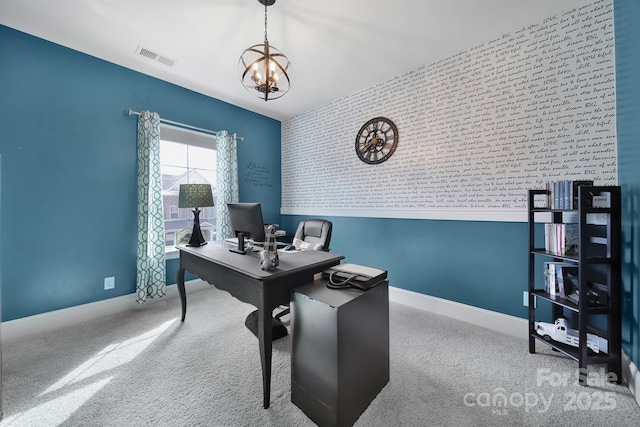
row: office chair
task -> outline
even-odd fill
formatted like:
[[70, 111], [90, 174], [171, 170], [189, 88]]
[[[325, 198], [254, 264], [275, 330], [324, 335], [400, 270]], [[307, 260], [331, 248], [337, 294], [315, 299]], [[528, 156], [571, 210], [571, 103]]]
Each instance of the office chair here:
[[[332, 229], [332, 222], [321, 219], [309, 219], [300, 222], [293, 239], [292, 243], [297, 249], [306, 250], [314, 250], [329, 251], [329, 247], [331, 239]], [[284, 316], [290, 313], [290, 308], [288, 307], [274, 316], [275, 319], [279, 320]]]
[[[297, 249], [304, 250], [316, 250], [329, 251], [329, 247], [332, 233], [332, 224], [329, 220], [314, 219], [300, 221], [292, 242]], [[275, 315], [272, 319], [272, 340], [274, 341], [287, 335], [288, 331], [280, 319], [284, 316], [290, 313], [290, 308], [283, 305], [284, 310]], [[258, 311], [256, 310], [248, 315], [245, 321], [245, 325], [254, 335], [258, 336], [257, 328], [258, 318]]]
[[329, 247], [332, 233], [332, 224], [330, 221], [321, 219], [309, 219], [300, 222], [294, 235], [292, 244], [298, 249], [307, 250], [316, 250], [329, 251]]

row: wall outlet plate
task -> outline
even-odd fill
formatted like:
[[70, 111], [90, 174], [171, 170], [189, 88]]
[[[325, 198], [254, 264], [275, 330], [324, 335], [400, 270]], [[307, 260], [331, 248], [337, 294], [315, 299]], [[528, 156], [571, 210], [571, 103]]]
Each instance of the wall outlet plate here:
[[115, 277], [106, 277], [104, 280], [104, 290], [114, 289], [115, 287]]
[[[529, 306], [528, 301], [529, 303], [529, 295], [528, 291], [523, 291], [523, 306], [527, 307]], [[536, 299], [534, 295], [534, 309], [536, 306]]]

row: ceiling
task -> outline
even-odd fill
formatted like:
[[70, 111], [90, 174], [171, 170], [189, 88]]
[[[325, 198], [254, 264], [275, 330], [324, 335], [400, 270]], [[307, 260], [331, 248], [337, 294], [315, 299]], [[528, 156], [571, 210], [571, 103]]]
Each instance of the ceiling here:
[[[591, 3], [586, 0], [279, 0], [268, 8], [268, 41], [287, 55], [292, 64], [290, 92], [279, 99], [266, 102], [243, 88], [239, 78], [238, 60], [243, 50], [252, 45], [262, 43], [264, 38], [264, 5], [254, 0], [0, 0], [0, 23], [24, 32], [279, 120], [284, 120], [420, 67], [448, 57], [500, 35], [511, 32], [577, 6]], [[171, 67], [137, 53], [140, 46], [176, 62]]]

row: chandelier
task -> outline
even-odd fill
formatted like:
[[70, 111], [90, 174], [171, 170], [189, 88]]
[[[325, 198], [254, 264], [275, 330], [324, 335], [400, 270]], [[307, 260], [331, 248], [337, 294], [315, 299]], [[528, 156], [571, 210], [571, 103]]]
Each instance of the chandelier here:
[[274, 4], [276, 0], [257, 0], [265, 6], [264, 20], [265, 22], [264, 43], [254, 45], [244, 50], [240, 58], [238, 63], [241, 74], [241, 81], [244, 87], [266, 101], [280, 98], [289, 91], [291, 84], [288, 73], [290, 71], [291, 65], [287, 57], [275, 47], [270, 45], [267, 36], [267, 7]]

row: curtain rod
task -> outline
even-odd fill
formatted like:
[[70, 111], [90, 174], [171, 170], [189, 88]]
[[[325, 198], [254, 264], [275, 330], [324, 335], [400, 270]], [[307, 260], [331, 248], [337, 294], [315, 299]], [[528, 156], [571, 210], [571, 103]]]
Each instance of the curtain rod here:
[[[160, 117], [160, 122], [167, 124], [171, 124], [188, 129], [210, 134], [215, 135], [219, 132], [201, 128], [200, 128], [185, 124], [161, 118]], [[137, 112], [129, 108], [128, 113], [130, 115], [136, 115], [140, 116], [142, 114], [139, 112]], [[237, 136], [234, 132], [233, 136], [237, 139], [243, 141], [244, 138]]]

